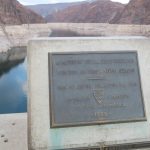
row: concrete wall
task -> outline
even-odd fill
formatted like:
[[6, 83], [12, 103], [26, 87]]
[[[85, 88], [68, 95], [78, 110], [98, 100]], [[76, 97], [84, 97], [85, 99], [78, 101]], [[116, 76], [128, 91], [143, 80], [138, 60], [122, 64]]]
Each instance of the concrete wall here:
[[[28, 53], [28, 84], [29, 88], [28, 99], [28, 121], [29, 149], [36, 150], [55, 150], [75, 148], [76, 149], [84, 147], [88, 148], [93, 147], [99, 147], [103, 148], [105, 146], [120, 144], [136, 143], [149, 142], [150, 138], [150, 103], [149, 99], [150, 95], [150, 82], [146, 82], [150, 80], [150, 70], [149, 72], [150, 64], [150, 58], [149, 60], [150, 52], [150, 42], [149, 38], [121, 37], [109, 37], [103, 38], [44, 38], [33, 40], [29, 42]], [[49, 83], [48, 70], [48, 53], [59, 52], [75, 52], [96, 51], [100, 52], [121, 51], [126, 51], [131, 51], [136, 50], [138, 54], [140, 70], [141, 70], [141, 78], [143, 90], [143, 93], [146, 110], [147, 121], [135, 122], [122, 123], [99, 125], [85, 126], [62, 128], [50, 128], [50, 122], [53, 120], [50, 117], [51, 108], [49, 106], [49, 101], [50, 91], [48, 87], [51, 81]]]
[[9, 49], [13, 47], [23, 46], [27, 46], [27, 42], [31, 39], [37, 37], [45, 36], [47, 37], [51, 31], [49, 27], [45, 24], [46, 25], [42, 24], [44, 25], [35, 25], [27, 26], [29, 25], [13, 26], [0, 26], [0, 52], [5, 52]]
[[58, 29], [75, 31], [76, 32], [80, 34], [87, 35], [104, 36], [112, 36], [117, 35], [115, 36], [124, 35], [129, 35], [127, 36], [133, 35], [137, 36], [146, 35], [144, 36], [150, 35], [150, 25], [123, 25], [111, 24], [93, 23], [48, 23], [50, 24], [46, 24], [53, 30], [58, 30]]
[[50, 23], [46, 24], [33, 24], [27, 25], [27, 24], [11, 26], [0, 26], [0, 51], [1, 55], [0, 58], [0, 62], [2, 62], [7, 61], [9, 56], [11, 56], [11, 59], [19, 59], [26, 56], [26, 55], [23, 51], [19, 53], [22, 49], [23, 48], [17, 49], [17, 54], [13, 51], [11, 54], [12, 47], [18, 47], [27, 46], [28, 41], [33, 38], [40, 37], [48, 37], [51, 33], [54, 30], [58, 30], [58, 33], [60, 30], [71, 31], [72, 31], [76, 33], [76, 35], [83, 36], [81, 35], [90, 36], [121, 36], [126, 35], [131, 36], [129, 35], [140, 36], [144, 36], [142, 35], [149, 36], [150, 34], [150, 25], [114, 25], [110, 24], [92, 23]]
[[27, 114], [25, 113], [19, 113], [17, 114], [1, 114], [0, 117], [0, 150], [27, 150]]
[[26, 57], [26, 53], [27, 53], [26, 47], [22, 47], [24, 46], [20, 47], [12, 47], [11, 49], [7, 49], [9, 50], [5, 52], [1, 52], [0, 55], [0, 65], [4, 65], [4, 63], [5, 63], [18, 60], [22, 60]]
[[53, 30], [67, 30], [73, 31], [80, 35], [84, 35], [91, 36], [89, 35], [98, 36], [113, 36], [126, 35], [131, 36], [129, 35], [139, 36], [143, 35], [148, 36], [150, 35], [150, 25], [114, 25], [110, 24], [92, 23], [49, 23], [47, 24], [32, 24], [28, 25], [26, 24], [22, 25], [10, 26], [0, 26], [0, 52], [5, 51], [7, 51], [10, 47], [19, 46], [26, 46], [28, 41], [33, 38], [36, 37], [46, 37], [50, 35], [52, 29]]

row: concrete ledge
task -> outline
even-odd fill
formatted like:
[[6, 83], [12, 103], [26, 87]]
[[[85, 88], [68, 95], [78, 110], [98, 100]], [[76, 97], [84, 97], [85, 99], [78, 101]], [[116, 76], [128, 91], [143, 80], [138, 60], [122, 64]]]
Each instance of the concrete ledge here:
[[27, 150], [27, 114], [25, 113], [20, 113], [18, 114], [8, 114], [0, 115], [0, 150]]
[[[149, 60], [150, 53], [149, 48], [150, 50], [150, 38], [138, 37], [102, 37], [100, 38], [43, 38], [31, 40], [28, 47], [28, 83], [29, 88], [28, 99], [28, 113], [29, 137], [29, 147], [33, 150], [41, 149], [44, 150], [51, 150], [73, 149], [77, 149], [89, 147], [101, 147], [115, 145], [125, 145], [129, 143], [148, 143], [150, 140], [150, 111], [149, 109], [150, 103], [149, 99], [150, 95], [149, 89], [150, 85], [149, 81], [150, 73], [150, 58]], [[49, 111], [51, 111], [49, 107], [49, 95], [48, 60], [48, 53], [59, 52], [63, 53], [64, 52], [94, 52], [127, 51], [133, 51], [137, 51], [139, 60], [139, 64], [141, 72], [141, 78], [143, 90], [143, 93], [146, 110], [147, 121], [139, 122], [134, 122], [111, 124], [76, 127], [60, 128], [50, 128], [50, 117]]]

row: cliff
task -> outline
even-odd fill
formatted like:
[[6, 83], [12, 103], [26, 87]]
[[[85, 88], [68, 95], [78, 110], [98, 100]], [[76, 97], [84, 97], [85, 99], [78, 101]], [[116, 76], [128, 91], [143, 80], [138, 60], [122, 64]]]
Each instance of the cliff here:
[[116, 15], [120, 14], [124, 7], [124, 5], [120, 3], [109, 1], [111, 0], [98, 0], [96, 1], [91, 1], [85, 2], [81, 4], [73, 6], [67, 7], [66, 9], [58, 11], [50, 15], [46, 18], [48, 22], [68, 22], [81, 23], [79, 22], [88, 23], [104, 23], [108, 22], [113, 19]]
[[63, 3], [49, 4], [43, 4], [31, 5], [25, 6], [28, 8], [32, 10], [36, 13], [44, 17], [45, 17], [51, 14], [60, 10], [62, 10], [70, 6], [77, 5], [77, 4], [81, 4], [83, 2], [73, 2], [71, 3]]
[[13, 25], [16, 24], [20, 24], [37, 23], [43, 23], [45, 22], [43, 18], [42, 17], [38, 15], [34, 12], [29, 9], [26, 8], [22, 5], [16, 0], [0, 0], [0, 23], [5, 24], [9, 24]]
[[115, 17], [111, 22], [111, 23], [128, 24], [150, 24], [150, 0], [130, 0], [130, 2], [125, 7], [121, 14]]

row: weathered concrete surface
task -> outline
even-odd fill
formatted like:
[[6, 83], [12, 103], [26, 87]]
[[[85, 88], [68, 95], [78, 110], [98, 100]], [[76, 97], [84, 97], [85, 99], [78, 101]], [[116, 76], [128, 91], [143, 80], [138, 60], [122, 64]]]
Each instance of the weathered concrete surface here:
[[14, 47], [8, 50], [7, 55], [8, 53], [8, 56], [7, 61], [11, 61], [24, 59], [26, 56], [27, 52], [27, 48], [24, 46], [25, 47], [21, 46], [23, 47]]
[[27, 49], [26, 51], [26, 47], [14, 47], [10, 49], [6, 52], [1, 52], [0, 55], [0, 69], [1, 67], [1, 66], [6, 67], [4, 66], [3, 65], [4, 65], [10, 62], [14, 63], [12, 62], [22, 60], [26, 57]]
[[0, 115], [0, 150], [27, 150], [27, 114], [25, 113], [21, 113], [19, 114], [8, 114]]
[[[25, 113], [21, 114], [10, 114], [0, 115], [0, 150], [28, 150], [27, 145], [27, 114]], [[141, 149], [144, 150], [149, 150], [150, 148], [146, 148], [148, 149]], [[52, 150], [51, 148], [50, 150]], [[139, 150], [138, 148], [137, 150]]]
[[86, 35], [103, 36], [137, 36], [149, 36], [150, 34], [150, 25], [122, 25], [118, 24], [96, 23], [48, 23], [50, 24], [46, 24], [53, 30], [58, 30], [62, 29], [63, 30], [67, 30], [74, 31], [80, 35]]
[[[108, 37], [103, 37], [99, 38], [45, 38], [41, 39], [33, 40], [29, 42], [28, 53], [28, 73], [29, 77], [28, 81], [29, 85], [28, 104], [28, 119], [29, 147], [33, 150], [48, 150], [72, 148], [87, 147], [102, 147], [105, 145], [110, 145], [131, 143], [146, 142], [150, 142], [150, 103], [149, 99], [150, 95], [150, 82], [148, 82], [150, 79], [150, 39], [142, 37]], [[98, 125], [77, 127], [59, 128], [50, 128], [50, 120], [49, 93], [48, 60], [48, 52], [68, 52], [101, 51], [105, 52], [110, 51], [126, 51], [131, 51], [136, 50], [138, 54], [142, 86], [144, 99], [146, 110], [147, 121], [137, 122], [120, 123], [114, 124]]]
[[146, 36], [150, 36], [150, 25], [115, 25], [111, 24], [93, 23], [49, 23], [45, 24], [32, 24], [28, 25], [26, 24], [22, 25], [10, 26], [0, 26], [0, 52], [5, 51], [6, 51], [12, 47], [17, 46], [27, 46], [27, 42], [31, 39], [35, 37], [46, 37], [50, 35], [52, 29], [53, 30], [61, 30], [72, 31], [80, 35], [84, 35], [88, 36], [92, 35], [93, 36], [120, 36], [124, 35], [131, 36], [129, 35], [135, 36], [139, 36], [143, 35]]
[[[21, 114], [10, 114], [0, 115], [0, 150], [28, 150], [27, 145], [27, 114], [25, 113]], [[146, 148], [148, 149], [141, 149], [144, 150], [149, 150], [150, 148]], [[52, 150], [51, 148], [50, 150]], [[139, 150], [138, 148], [137, 150]]]
[[45, 24], [41, 25], [36, 25], [37, 24], [33, 25], [24, 25], [18, 26], [20, 25], [12, 26], [0, 26], [0, 64], [8, 61], [19, 60], [20, 60], [26, 57], [26, 47], [29, 40], [36, 37], [40, 37], [45, 36], [47, 37], [51, 32], [50, 28]]
[[23, 46], [27, 46], [27, 43], [31, 38], [38, 37], [46, 36], [47, 37], [51, 31], [49, 27], [45, 24], [41, 25], [36, 25], [37, 24], [33, 25], [27, 25], [5, 26], [0, 26], [0, 52], [5, 52], [9, 49], [13, 47]]

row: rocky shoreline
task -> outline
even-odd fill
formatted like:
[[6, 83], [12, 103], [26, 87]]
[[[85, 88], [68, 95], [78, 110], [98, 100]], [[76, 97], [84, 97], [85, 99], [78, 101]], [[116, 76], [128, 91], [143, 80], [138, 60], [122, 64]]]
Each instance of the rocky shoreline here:
[[5, 63], [12, 62], [17, 60], [21, 60], [25, 59], [27, 53], [27, 49], [24, 45], [24, 47], [14, 47], [8, 50], [9, 51], [1, 52], [0, 55], [0, 65], [3, 64], [4, 66]]
[[5, 66], [7, 63], [12, 62], [19, 60], [23, 60], [26, 56], [27, 52], [27, 44], [30, 39], [38, 37], [48, 37], [48, 36], [51, 31], [49, 27], [44, 24], [43, 26], [39, 25], [29, 25], [25, 24], [23, 25], [5, 26], [0, 24], [0, 61], [0, 65], [1, 65]]

